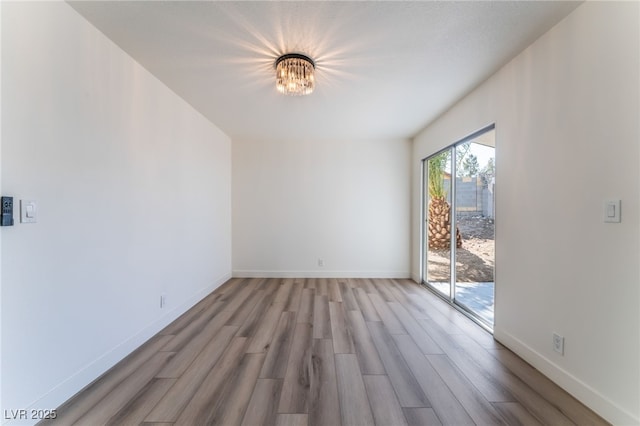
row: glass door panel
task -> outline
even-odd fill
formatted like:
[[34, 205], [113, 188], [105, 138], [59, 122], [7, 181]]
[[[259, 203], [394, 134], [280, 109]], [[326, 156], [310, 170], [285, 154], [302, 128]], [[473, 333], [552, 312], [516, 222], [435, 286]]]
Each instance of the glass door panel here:
[[427, 183], [426, 194], [427, 203], [425, 207], [426, 213], [425, 227], [426, 241], [426, 283], [447, 298], [451, 298], [451, 260], [452, 254], [450, 246], [451, 198], [450, 199], [452, 160], [451, 149], [447, 149], [429, 158], [426, 162]]
[[[495, 145], [493, 141], [495, 130], [480, 135], [481, 139], [468, 141], [456, 146], [455, 223], [461, 237], [455, 253], [456, 264], [455, 271], [454, 301], [477, 316], [492, 327], [494, 318], [494, 270], [495, 252], [494, 229], [494, 201]], [[491, 143], [491, 147], [478, 142]]]

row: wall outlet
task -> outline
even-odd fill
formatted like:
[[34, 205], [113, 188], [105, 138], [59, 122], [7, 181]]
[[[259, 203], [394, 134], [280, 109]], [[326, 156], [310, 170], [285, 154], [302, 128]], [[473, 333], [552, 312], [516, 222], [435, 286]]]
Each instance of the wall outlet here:
[[553, 333], [553, 347], [554, 351], [562, 355], [564, 355], [564, 337], [557, 334], [558, 333]]
[[166, 296], [165, 294], [161, 294], [160, 297], [160, 307], [161, 309], [165, 307], [166, 305]]
[[320, 258], [319, 258], [317, 262], [318, 267], [324, 267], [324, 259]]

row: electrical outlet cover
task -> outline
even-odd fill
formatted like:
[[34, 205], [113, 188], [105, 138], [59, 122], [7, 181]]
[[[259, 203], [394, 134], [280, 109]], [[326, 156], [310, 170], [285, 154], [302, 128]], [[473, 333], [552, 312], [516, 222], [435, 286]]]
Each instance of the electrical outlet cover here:
[[561, 336], [556, 333], [553, 333], [553, 347], [554, 351], [562, 355], [564, 355], [564, 337]]

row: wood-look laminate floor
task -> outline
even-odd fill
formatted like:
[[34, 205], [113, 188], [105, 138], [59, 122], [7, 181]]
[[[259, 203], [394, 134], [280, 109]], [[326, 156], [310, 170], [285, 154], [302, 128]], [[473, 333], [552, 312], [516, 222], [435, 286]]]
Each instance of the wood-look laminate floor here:
[[370, 279], [231, 279], [58, 409], [58, 418], [46, 424], [114, 425], [163, 424], [190, 425], [440, 425], [598, 425], [606, 422], [493, 339], [490, 335], [425, 289], [408, 280]]

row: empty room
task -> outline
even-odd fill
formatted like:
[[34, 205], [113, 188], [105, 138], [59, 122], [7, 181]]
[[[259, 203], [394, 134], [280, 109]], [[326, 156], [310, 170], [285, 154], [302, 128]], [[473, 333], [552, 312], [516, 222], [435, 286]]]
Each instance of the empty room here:
[[0, 185], [2, 200], [0, 239], [0, 412], [3, 425], [441, 425], [640, 425], [640, 3], [636, 1], [358, 1], [0, 1]]

